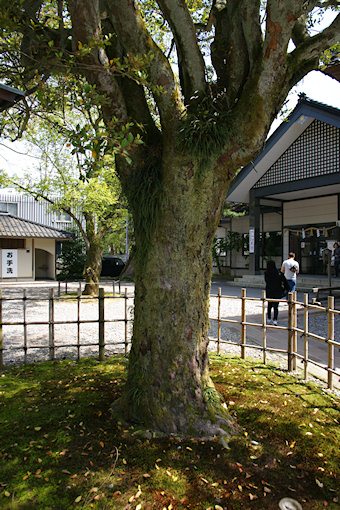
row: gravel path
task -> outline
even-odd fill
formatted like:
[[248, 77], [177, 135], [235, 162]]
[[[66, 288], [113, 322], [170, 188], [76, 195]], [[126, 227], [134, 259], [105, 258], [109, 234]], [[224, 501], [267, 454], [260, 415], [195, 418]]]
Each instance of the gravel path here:
[[[125, 312], [125, 299], [118, 297], [118, 285], [115, 289], [117, 297], [105, 300], [105, 319], [118, 321], [105, 324], [105, 354], [124, 353], [125, 324], [122, 320]], [[48, 322], [49, 312], [48, 298], [51, 286], [57, 296], [58, 284], [52, 281], [48, 287], [34, 284], [26, 285], [27, 298], [34, 298], [34, 301], [27, 299], [26, 322]], [[27, 326], [27, 362], [35, 362], [48, 359], [49, 354], [48, 341], [49, 325], [36, 324]], [[22, 325], [3, 326], [4, 364], [24, 363], [24, 329]], [[66, 358], [76, 358], [78, 353], [77, 342], [78, 329], [77, 324], [55, 324], [55, 355], [57, 359]], [[80, 344], [84, 344], [79, 349], [80, 357], [98, 355], [98, 323], [86, 323], [79, 326]], [[62, 299], [55, 302], [54, 321], [77, 321], [77, 300]], [[2, 314], [4, 322], [23, 322], [23, 300], [4, 300]], [[239, 298], [222, 298], [221, 303], [221, 317], [240, 322], [241, 310], [241, 303]], [[327, 314], [311, 313], [309, 317], [309, 331], [327, 338]], [[98, 320], [98, 300], [88, 299], [80, 304], [80, 320]], [[262, 322], [262, 300], [246, 299], [247, 322]], [[236, 324], [221, 324], [221, 339], [241, 344], [241, 327]], [[133, 306], [134, 286], [130, 283], [121, 285], [121, 296], [127, 288], [128, 301], [127, 305], [129, 321], [133, 316]], [[261, 345], [262, 330], [247, 327], [247, 343]], [[23, 287], [2, 287], [3, 298], [23, 298]], [[267, 359], [287, 369], [287, 357], [280, 354], [270, 353]], [[279, 325], [287, 327], [287, 303], [280, 303]], [[220, 352], [240, 355], [240, 347], [222, 343]], [[270, 338], [277, 338], [281, 335], [287, 337], [287, 333], [273, 328], [268, 330], [268, 347], [276, 347], [270, 345]], [[218, 298], [211, 298], [210, 317], [217, 318]], [[211, 320], [209, 336], [212, 340], [217, 339], [217, 320]], [[256, 359], [263, 359], [262, 351], [257, 349], [247, 349], [247, 354]], [[340, 338], [340, 315], [335, 315], [335, 339]], [[301, 307], [298, 311], [298, 327], [303, 329], [303, 310]], [[78, 291], [79, 284], [68, 284], [68, 293]], [[102, 284], [106, 293], [112, 293], [112, 282]], [[127, 339], [131, 339], [132, 322], [128, 322]], [[216, 352], [216, 344], [211, 341], [210, 350]], [[281, 348], [286, 348], [286, 341], [283, 341]], [[60, 292], [63, 296], [65, 289], [63, 285]], [[301, 348], [304, 340], [299, 342]], [[338, 348], [336, 352], [338, 361]]]

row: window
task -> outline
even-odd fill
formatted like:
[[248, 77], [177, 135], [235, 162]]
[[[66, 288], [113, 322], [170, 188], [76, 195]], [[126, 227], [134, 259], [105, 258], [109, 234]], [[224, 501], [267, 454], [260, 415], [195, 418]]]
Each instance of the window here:
[[12, 215], [17, 216], [18, 205], [17, 203], [7, 202], [0, 202], [0, 211], [3, 212], [7, 212]]
[[282, 248], [282, 232], [267, 232], [265, 233], [260, 233], [261, 252], [262, 257], [272, 257], [281, 256]]
[[62, 211], [58, 211], [57, 213], [56, 211], [56, 221], [59, 222], [71, 222], [71, 216], [67, 213]]

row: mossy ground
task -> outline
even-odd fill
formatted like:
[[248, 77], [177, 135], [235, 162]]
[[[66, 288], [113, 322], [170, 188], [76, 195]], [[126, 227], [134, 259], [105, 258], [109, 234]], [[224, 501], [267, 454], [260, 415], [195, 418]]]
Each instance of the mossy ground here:
[[43, 509], [60, 510], [77, 508], [149, 510], [210, 509], [277, 509], [281, 498], [290, 497], [299, 501], [304, 510], [339, 509], [339, 437], [339, 398], [274, 367], [232, 358], [211, 356], [211, 376], [229, 408], [241, 428], [241, 432], [225, 449], [220, 443], [170, 438], [141, 439], [136, 428], [125, 429], [111, 419], [109, 410], [111, 402], [119, 397], [124, 382], [126, 362], [121, 356], [100, 363], [95, 360], [48, 362], [6, 369], [0, 373], [0, 508], [5, 509]]

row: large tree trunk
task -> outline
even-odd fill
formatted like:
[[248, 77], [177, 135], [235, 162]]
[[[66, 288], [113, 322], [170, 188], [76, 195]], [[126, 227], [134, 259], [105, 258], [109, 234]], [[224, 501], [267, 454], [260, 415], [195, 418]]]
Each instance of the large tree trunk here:
[[178, 433], [197, 436], [211, 436], [228, 434], [236, 429], [222, 404], [209, 376], [208, 361], [208, 317], [212, 262], [211, 247], [222, 203], [225, 196], [225, 185], [218, 186], [213, 180], [213, 173], [209, 169], [199, 181], [194, 174], [194, 164], [177, 159], [173, 156], [162, 162], [167, 171], [162, 190], [162, 209], [157, 225], [152, 234], [146, 256], [138, 257], [139, 232], [135, 232], [137, 241], [135, 312], [132, 349], [130, 354], [128, 377], [124, 394], [120, 402], [120, 408], [127, 419], [139, 421], [149, 428], [168, 433]]

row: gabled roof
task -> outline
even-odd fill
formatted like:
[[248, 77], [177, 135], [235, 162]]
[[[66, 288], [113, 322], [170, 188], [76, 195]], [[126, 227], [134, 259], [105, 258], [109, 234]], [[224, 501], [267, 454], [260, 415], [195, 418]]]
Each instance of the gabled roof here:
[[16, 102], [21, 99], [25, 96], [25, 93], [15, 88], [2, 84], [0, 84], [0, 112], [5, 110], [10, 107]]
[[227, 201], [249, 203], [249, 191], [255, 184], [310, 125], [315, 119], [340, 128], [340, 110], [336, 108], [303, 97], [301, 97], [296, 107], [290, 115], [267, 140], [264, 148], [256, 158], [241, 170], [232, 183], [227, 194]]
[[9, 238], [9, 237], [22, 238], [48, 238], [61, 240], [72, 239], [75, 235], [70, 232], [43, 225], [38, 223], [23, 219], [17, 217], [7, 213], [0, 212], [0, 237], [4, 237]]

